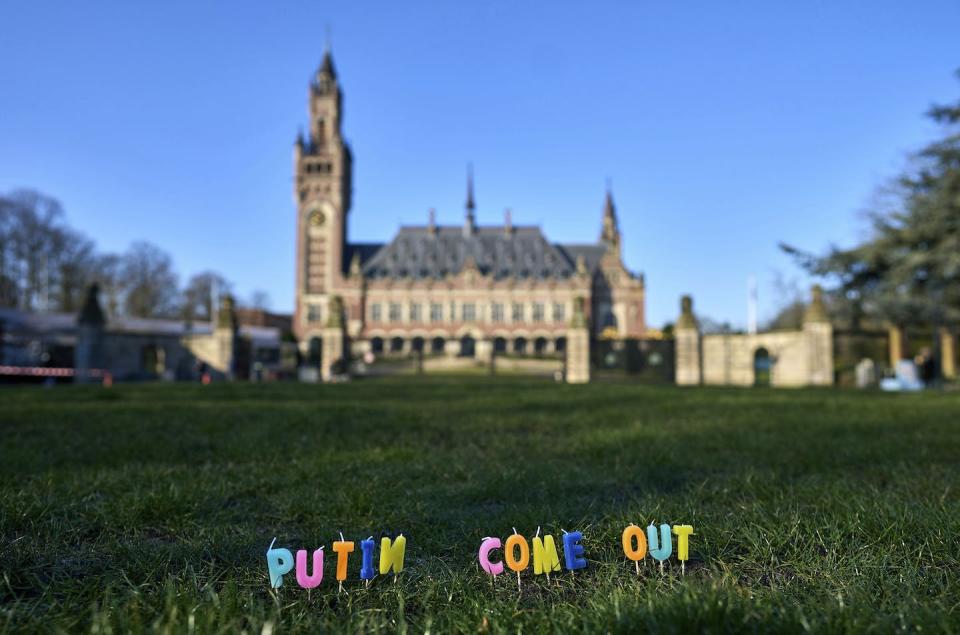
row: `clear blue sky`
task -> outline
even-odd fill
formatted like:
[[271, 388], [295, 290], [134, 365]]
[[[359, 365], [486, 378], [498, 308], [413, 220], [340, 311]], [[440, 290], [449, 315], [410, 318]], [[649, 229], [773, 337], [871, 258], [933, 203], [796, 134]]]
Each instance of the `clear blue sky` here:
[[782, 240], [813, 249], [856, 240], [864, 226], [858, 213], [868, 204], [876, 186], [903, 166], [905, 154], [931, 138], [936, 129], [921, 116], [930, 103], [960, 97], [953, 71], [960, 65], [959, 2], [737, 2], [733, 3], [309, 2], [4, 2], [0, 16], [0, 191], [32, 187], [61, 199], [71, 223], [95, 240], [101, 249], [121, 251], [134, 239], [148, 239], [172, 253], [182, 278], [204, 269], [217, 269], [235, 282], [242, 297], [259, 288], [269, 292], [275, 309], [290, 310], [293, 302], [294, 212], [291, 188], [292, 144], [298, 127], [306, 123], [306, 86], [321, 57], [328, 24], [345, 97], [345, 133], [355, 152], [355, 196], [349, 231], [355, 241], [389, 240], [400, 223], [423, 223], [429, 207], [436, 207], [441, 223], [462, 222], [465, 164], [475, 163], [479, 222], [498, 223], [509, 206], [517, 223], [540, 224], [554, 241], [592, 241], [598, 236], [605, 179], [612, 179], [629, 267], [647, 274], [649, 323], [658, 326], [676, 315], [679, 295], [693, 293], [699, 313], [744, 324], [748, 274], [758, 275], [762, 318], [772, 313], [774, 272], [801, 275], [776, 246]]

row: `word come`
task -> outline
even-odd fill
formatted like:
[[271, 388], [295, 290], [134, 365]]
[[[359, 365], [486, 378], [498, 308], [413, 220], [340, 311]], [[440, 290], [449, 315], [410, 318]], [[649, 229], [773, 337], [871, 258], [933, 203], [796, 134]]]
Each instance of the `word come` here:
[[[308, 565], [308, 551], [303, 549], [297, 551], [296, 558], [287, 548], [274, 548], [275, 538], [266, 552], [267, 563], [271, 587], [278, 588], [283, 584], [283, 576], [295, 569], [298, 586], [309, 589], [319, 586], [324, 576], [324, 552], [322, 546], [312, 552], [312, 570]], [[406, 539], [401, 533], [394, 541], [385, 536], [381, 540], [379, 566], [379, 575], [385, 575], [391, 571], [396, 574], [403, 570]], [[341, 583], [348, 578], [349, 556], [355, 549], [355, 542], [341, 540], [333, 542], [332, 548], [336, 556], [335, 579]], [[363, 580], [370, 580], [375, 577], [374, 560], [375, 542], [372, 537], [360, 541], [360, 565], [359, 578]]]
[[[497, 537], [487, 537], [482, 541], [478, 554], [479, 566], [489, 575], [496, 576], [504, 572], [504, 561], [510, 570], [519, 573], [529, 567], [531, 551], [530, 544], [522, 534], [514, 533], [506, 539], [505, 544]], [[545, 535], [541, 538], [538, 534], [532, 541], [533, 567], [535, 575], [548, 574], [561, 571], [561, 567], [555, 539], [552, 535]], [[584, 549], [581, 543], [583, 538], [582, 533], [577, 531], [563, 534], [562, 540], [565, 568], [572, 571], [586, 567], [587, 562], [583, 555]], [[502, 549], [502, 561], [498, 559], [494, 552]]]

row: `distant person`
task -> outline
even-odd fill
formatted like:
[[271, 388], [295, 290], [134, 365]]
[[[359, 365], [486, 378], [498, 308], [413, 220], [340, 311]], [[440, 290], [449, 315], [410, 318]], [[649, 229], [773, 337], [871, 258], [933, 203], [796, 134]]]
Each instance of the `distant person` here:
[[934, 357], [929, 348], [924, 347], [915, 360], [920, 372], [920, 378], [923, 383], [928, 386], [932, 384], [936, 378], [936, 366]]

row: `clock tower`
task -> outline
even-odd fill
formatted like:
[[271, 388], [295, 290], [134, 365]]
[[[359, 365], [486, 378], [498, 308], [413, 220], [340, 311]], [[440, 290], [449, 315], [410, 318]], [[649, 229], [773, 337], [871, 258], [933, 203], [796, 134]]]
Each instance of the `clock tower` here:
[[295, 332], [301, 340], [311, 332], [321, 329], [330, 317], [331, 299], [342, 284], [345, 265], [346, 217], [350, 208], [351, 182], [351, 152], [341, 135], [342, 97], [331, 54], [328, 48], [310, 86], [308, 95], [310, 124], [307, 138], [299, 133], [294, 150], [295, 196], [297, 211], [297, 252]]

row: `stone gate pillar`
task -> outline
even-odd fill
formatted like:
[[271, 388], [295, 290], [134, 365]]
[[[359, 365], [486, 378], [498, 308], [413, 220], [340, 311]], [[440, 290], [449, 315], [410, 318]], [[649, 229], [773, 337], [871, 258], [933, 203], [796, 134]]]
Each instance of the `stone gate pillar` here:
[[674, 327], [675, 347], [675, 381], [677, 385], [698, 385], [702, 383], [702, 363], [701, 340], [698, 324], [692, 309], [692, 298], [688, 295], [681, 297], [681, 313]]
[[97, 380], [89, 374], [91, 370], [107, 370], [104, 363], [103, 346], [105, 323], [105, 318], [99, 302], [99, 288], [97, 284], [92, 284], [88, 288], [85, 300], [77, 321], [78, 327], [77, 342], [75, 352], [74, 381], [80, 383]]
[[812, 385], [834, 385], [833, 336], [833, 329], [824, 305], [822, 288], [818, 285], [814, 285], [811, 290], [812, 298], [804, 316], [803, 328], [807, 346], [807, 363], [809, 376], [808, 383]]
[[942, 377], [946, 379], [954, 379], [957, 377], [956, 356], [956, 338], [953, 332], [947, 328], [940, 329], [940, 344], [941, 366]]
[[347, 342], [345, 334], [342, 298], [334, 296], [330, 300], [327, 322], [322, 331], [321, 374], [321, 381], [329, 381], [336, 375], [346, 374], [348, 371]]
[[565, 378], [567, 383], [588, 383], [590, 379], [590, 341], [589, 330], [584, 308], [584, 301], [583, 297], [578, 297], [575, 302], [574, 312], [567, 332], [566, 355], [566, 374]]
[[213, 336], [216, 344], [215, 349], [215, 357], [211, 362], [211, 366], [222, 373], [228, 379], [236, 379], [239, 369], [237, 368], [239, 339], [239, 326], [236, 311], [235, 302], [232, 296], [228, 294], [221, 295]]
[[898, 325], [890, 325], [888, 328], [888, 345], [889, 365], [891, 369], [895, 369], [899, 361], [904, 358], [904, 342], [903, 331]]

